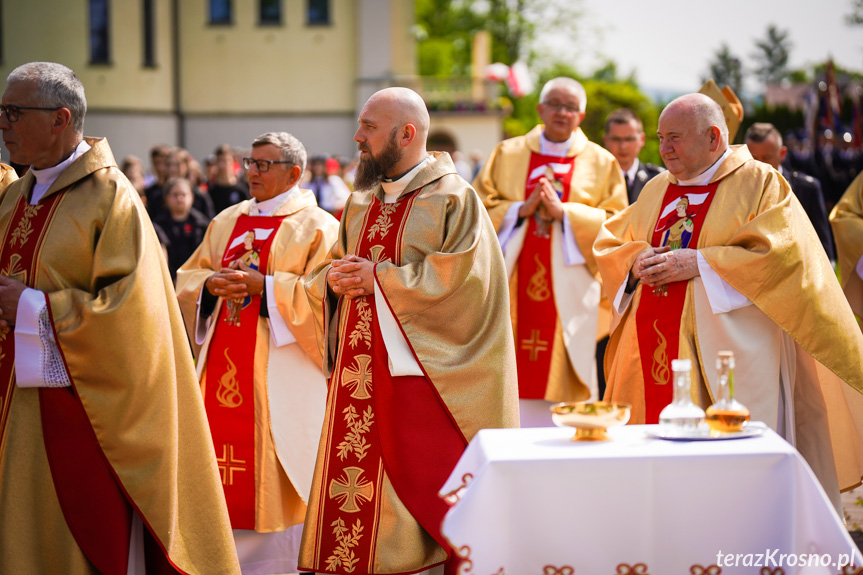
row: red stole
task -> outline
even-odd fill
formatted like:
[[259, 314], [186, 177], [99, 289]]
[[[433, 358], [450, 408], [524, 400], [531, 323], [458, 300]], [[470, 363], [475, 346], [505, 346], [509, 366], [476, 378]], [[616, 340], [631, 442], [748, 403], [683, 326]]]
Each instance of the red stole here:
[[[89, 419], [74, 388], [74, 380], [69, 376], [72, 387], [38, 389], [44, 447], [60, 508], [71, 534], [86, 557], [103, 574], [126, 574], [132, 515], [132, 509], [120, 484], [103, 453]], [[34, 286], [42, 247], [54, 217], [66, 193], [61, 191], [47, 197], [35, 205], [29, 205], [26, 195], [18, 199], [5, 235], [0, 260], [0, 274], [21, 281], [30, 287]], [[0, 435], [0, 453], [3, 448], [10, 401], [15, 390], [14, 359], [14, 336], [11, 331], [0, 336]], [[148, 565], [153, 565], [156, 573], [176, 573], [149, 531], [144, 531]]]
[[[641, 297], [636, 314], [636, 323], [643, 375], [645, 394], [646, 424], [658, 423], [660, 413], [673, 399], [671, 360], [675, 359], [679, 349], [680, 325], [688, 281], [679, 281], [655, 288], [642, 285]], [[670, 183], [663, 199], [661, 211], [651, 238], [651, 245], [655, 247], [670, 246], [674, 249], [696, 247], [703, 223], [719, 183], [715, 182], [709, 185], [683, 187]]]
[[[63, 193], [50, 195], [42, 204], [29, 205], [26, 196], [21, 196], [17, 201], [0, 249], [0, 275], [20, 281], [30, 287], [34, 285], [41, 247]], [[14, 364], [15, 352], [13, 331], [8, 328], [0, 330], [0, 456], [3, 449], [10, 404], [15, 389]]]
[[[323, 532], [319, 534], [314, 565], [307, 567], [319, 571], [364, 575], [373, 573], [377, 528], [382, 519], [381, 500], [384, 472], [392, 484], [398, 497], [421, 526], [448, 550], [439, 528], [447, 507], [437, 493], [466, 446], [466, 442], [428, 376], [390, 376], [388, 357], [378, 323], [374, 296], [340, 301], [339, 349], [329, 386], [328, 435], [321, 485], [319, 523]], [[389, 205], [375, 198], [366, 214], [361, 235], [355, 253], [376, 263], [386, 261], [401, 266], [403, 234], [410, 210], [418, 192], [414, 192]]]
[[[225, 300], [221, 307], [216, 326], [208, 351], [204, 395], [204, 400], [231, 522], [233, 528], [254, 530], [256, 525], [254, 369], [258, 319], [260, 314], [261, 296], [257, 295], [241, 300]], [[265, 273], [271, 244], [284, 217], [239, 215], [221, 262], [222, 267], [228, 267], [237, 260]]]
[[[516, 342], [516, 356], [520, 398], [531, 399], [544, 399], [548, 382], [554, 337], [558, 319], [553, 290], [551, 254], [551, 225], [561, 225], [557, 222], [543, 222], [538, 209], [534, 216], [529, 218], [527, 232], [518, 260], [518, 286]], [[564, 203], [568, 200], [575, 159], [531, 153], [526, 185], [525, 199], [538, 192], [538, 179], [544, 175], [553, 185]]]

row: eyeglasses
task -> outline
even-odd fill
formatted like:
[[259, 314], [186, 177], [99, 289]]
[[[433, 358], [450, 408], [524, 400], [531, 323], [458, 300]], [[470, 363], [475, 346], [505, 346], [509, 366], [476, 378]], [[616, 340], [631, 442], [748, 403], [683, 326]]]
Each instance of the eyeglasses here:
[[4, 114], [10, 123], [14, 123], [18, 121], [21, 110], [31, 110], [54, 111], [61, 109], [61, 107], [33, 107], [9, 105], [0, 105], [0, 114]]
[[564, 112], [572, 114], [576, 114], [580, 112], [579, 108], [555, 102], [542, 102], [541, 104], [546, 107], [556, 112]]
[[246, 157], [242, 159], [245, 169], [249, 170], [254, 163], [260, 173], [268, 172], [272, 164], [291, 164], [291, 161], [274, 161], [263, 159], [257, 159]]
[[639, 138], [634, 136], [625, 137], [609, 136], [608, 135], [607, 139], [609, 143], [618, 144], [618, 145], [625, 144], [631, 144], [637, 142]]

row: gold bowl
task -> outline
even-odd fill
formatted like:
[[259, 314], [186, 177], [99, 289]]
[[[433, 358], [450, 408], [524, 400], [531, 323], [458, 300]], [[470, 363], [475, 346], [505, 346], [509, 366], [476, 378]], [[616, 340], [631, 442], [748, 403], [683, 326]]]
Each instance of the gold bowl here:
[[630, 420], [631, 408], [630, 404], [600, 401], [593, 402], [565, 402], [551, 406], [552, 420], [558, 427], [572, 427], [577, 430], [572, 440], [577, 441], [602, 441], [610, 439], [606, 432], [608, 428], [625, 424]]

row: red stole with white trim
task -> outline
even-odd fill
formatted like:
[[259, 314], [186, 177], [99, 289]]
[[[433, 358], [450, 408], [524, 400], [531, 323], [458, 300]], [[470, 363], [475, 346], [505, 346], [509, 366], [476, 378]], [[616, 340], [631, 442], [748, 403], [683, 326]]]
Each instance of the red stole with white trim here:
[[[558, 318], [553, 289], [551, 254], [551, 226], [562, 224], [542, 218], [541, 205], [529, 220], [526, 235], [518, 260], [518, 290], [517, 301], [516, 356], [520, 398], [531, 399], [544, 399], [547, 387], [554, 339]], [[576, 158], [560, 157], [531, 153], [526, 185], [525, 199], [538, 192], [539, 177], [545, 176], [552, 184], [563, 202], [568, 201], [570, 186]]]
[[[680, 325], [687, 288], [689, 281], [678, 281], [654, 288], [644, 285], [636, 315], [636, 323], [643, 375], [645, 394], [646, 424], [658, 423], [660, 411], [672, 401], [673, 389], [671, 382], [671, 360], [675, 359], [679, 349]], [[655, 247], [670, 246], [671, 250], [696, 247], [703, 223], [719, 183], [685, 187], [670, 183], [663, 198], [661, 211], [651, 238], [651, 245]]]
[[[260, 314], [261, 296], [257, 295], [242, 299], [224, 300], [208, 351], [204, 395], [204, 400], [231, 522], [233, 529], [255, 529], [256, 499], [254, 365], [258, 318]], [[284, 218], [241, 215], [236, 222], [221, 262], [222, 267], [227, 267], [238, 261], [265, 273], [272, 240]]]

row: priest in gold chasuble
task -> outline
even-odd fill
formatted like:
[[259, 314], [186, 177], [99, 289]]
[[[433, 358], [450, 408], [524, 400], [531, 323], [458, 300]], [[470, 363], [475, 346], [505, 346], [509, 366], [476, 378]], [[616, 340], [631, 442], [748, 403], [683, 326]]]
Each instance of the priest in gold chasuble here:
[[863, 263], [863, 175], [859, 175], [850, 185], [830, 214], [830, 221], [836, 245], [842, 288], [863, 330]]
[[212, 221], [199, 248], [178, 271], [177, 291], [191, 339], [198, 348], [198, 372], [241, 566], [245, 575], [295, 572], [299, 547], [326, 400], [326, 383], [323, 377], [312, 312], [302, 284], [306, 274], [322, 261], [337, 237], [338, 221], [317, 206], [313, 192], [297, 187], [306, 165], [306, 152], [301, 142], [286, 132], [261, 134], [252, 144], [251, 157], [245, 159], [253, 198], [226, 209]]
[[28, 63], [12, 71], [2, 98], [1, 129], [12, 160], [31, 167], [25, 176], [8, 187], [0, 199], [0, 487], [0, 573], [129, 574], [159, 573], [232, 574], [239, 573], [212, 443], [179, 308], [155, 232], [136, 191], [117, 166], [105, 139], [81, 138], [86, 105], [82, 83], [67, 67], [50, 63]]
[[516, 372], [504, 262], [491, 224], [475, 191], [459, 177], [448, 154], [427, 154], [425, 147], [429, 118], [421, 97], [406, 88], [391, 88], [375, 93], [362, 110], [355, 139], [362, 153], [353, 193], [345, 208], [338, 239], [326, 261], [308, 275], [307, 290], [320, 330], [319, 341], [330, 388], [300, 556], [300, 570], [344, 574], [416, 573], [442, 564], [453, 574], [458, 560], [439, 530], [447, 505], [437, 494], [471, 438], [482, 428], [518, 427]]
[[670, 103], [659, 120], [660, 152], [668, 170], [647, 183], [637, 203], [605, 223], [593, 249], [615, 314], [606, 362], [609, 384], [604, 398], [633, 404], [631, 423], [656, 423], [660, 411], [672, 400], [670, 360], [682, 358], [692, 359], [693, 400], [705, 408], [714, 402], [718, 383], [714, 363], [719, 350], [733, 350], [736, 359], [735, 384], [737, 398], [750, 409], [753, 420], [763, 421], [793, 444], [808, 461], [837, 508], [841, 508], [838, 491], [861, 483], [863, 470], [863, 338], [812, 225], [784, 178], [770, 166], [754, 160], [745, 146], [729, 147], [723, 111], [707, 96], [692, 93]]
[[602, 311], [600, 282], [591, 249], [602, 222], [628, 205], [622, 172], [612, 154], [588, 140], [579, 125], [585, 114], [586, 95], [581, 84], [569, 78], [556, 78], [544, 85], [537, 110], [544, 123], [534, 128], [529, 134], [504, 141], [497, 146], [474, 182], [496, 229], [510, 275], [511, 317], [515, 335], [522, 426], [551, 426], [550, 402], [597, 399], [596, 342], [608, 334], [609, 314]]

